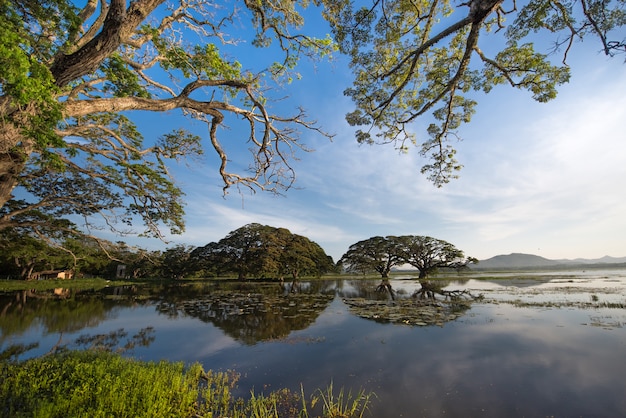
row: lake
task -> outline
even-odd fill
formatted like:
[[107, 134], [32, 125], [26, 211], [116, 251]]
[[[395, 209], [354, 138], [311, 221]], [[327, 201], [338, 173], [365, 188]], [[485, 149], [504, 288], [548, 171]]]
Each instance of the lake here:
[[307, 395], [330, 384], [356, 393], [360, 388], [376, 393], [369, 406], [371, 416], [380, 417], [615, 417], [626, 416], [626, 269], [607, 270], [489, 273], [474, 272], [446, 278], [444, 282], [432, 281], [437, 289], [449, 295], [436, 294], [434, 300], [411, 297], [423, 287], [412, 275], [397, 275], [388, 282], [393, 292], [377, 291], [380, 280], [357, 279], [302, 281], [296, 284], [217, 282], [177, 286], [154, 286], [110, 287], [101, 291], [73, 291], [0, 293], [0, 351], [14, 344], [39, 344], [21, 357], [42, 355], [61, 345], [80, 349], [79, 336], [85, 344], [99, 341], [92, 337], [117, 331], [119, 347], [143, 330], [143, 336], [127, 354], [142, 359], [199, 362], [207, 369], [236, 371], [241, 374], [236, 394], [246, 397], [252, 388], [258, 393], [286, 387], [299, 393], [302, 386]]

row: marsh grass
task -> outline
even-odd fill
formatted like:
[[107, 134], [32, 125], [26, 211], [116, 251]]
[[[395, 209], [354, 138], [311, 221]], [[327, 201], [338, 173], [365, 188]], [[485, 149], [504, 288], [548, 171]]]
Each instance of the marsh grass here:
[[198, 363], [186, 369], [182, 363], [154, 362], [139, 362], [112, 353], [88, 351], [67, 351], [21, 362], [0, 362], [0, 381], [1, 417], [77, 417], [81, 416], [98, 417], [116, 416], [121, 417], [158, 417], [190, 416], [196, 407], [198, 382], [204, 371]]
[[346, 393], [344, 388], [340, 388], [336, 395], [333, 386], [332, 380], [325, 390], [317, 389], [317, 396], [313, 396], [311, 402], [312, 408], [320, 399], [322, 406], [322, 416], [332, 418], [344, 418], [357, 417], [361, 418], [368, 409], [368, 405], [374, 395], [373, 393], [366, 393], [362, 388], [355, 396], [350, 390]]
[[[324, 390], [320, 390], [307, 401], [302, 388], [300, 395], [283, 388], [265, 395], [252, 393], [248, 399], [234, 398], [232, 391], [236, 386], [239, 376], [233, 372], [205, 372], [198, 362], [187, 367], [183, 363], [159, 362], [146, 362], [124, 357], [117, 353], [95, 350], [78, 351], [72, 350], [62, 350], [56, 353], [37, 358], [21, 361], [0, 361], [0, 417], [178, 417], [237, 418], [322, 417], [326, 418], [353, 417], [362, 417], [371, 396], [362, 390], [355, 396], [341, 389], [338, 394], [334, 393], [332, 383]], [[321, 415], [311, 415], [319, 399], [323, 406]]]

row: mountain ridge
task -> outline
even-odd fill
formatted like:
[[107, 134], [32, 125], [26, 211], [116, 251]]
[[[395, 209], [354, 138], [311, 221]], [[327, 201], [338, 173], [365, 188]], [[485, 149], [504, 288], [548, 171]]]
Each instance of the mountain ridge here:
[[595, 259], [580, 258], [572, 259], [548, 259], [537, 255], [521, 253], [513, 253], [505, 255], [498, 255], [484, 260], [480, 260], [477, 265], [471, 267], [477, 269], [512, 268], [526, 268], [549, 267], [581, 266], [586, 265], [606, 265], [626, 263], [626, 257], [618, 257], [606, 256]]

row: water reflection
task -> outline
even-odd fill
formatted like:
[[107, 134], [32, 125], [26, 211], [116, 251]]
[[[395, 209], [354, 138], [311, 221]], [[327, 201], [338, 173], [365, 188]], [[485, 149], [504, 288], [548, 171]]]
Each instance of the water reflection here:
[[214, 292], [211, 294], [181, 301], [163, 300], [158, 302], [156, 306], [159, 313], [164, 314], [171, 318], [182, 314], [214, 325], [236, 340], [251, 345], [260, 341], [283, 338], [295, 330], [306, 329], [328, 305], [333, 298], [333, 295], [317, 294], [306, 294], [302, 293], [282, 295], [274, 295], [254, 293]]
[[71, 292], [66, 289], [62, 291], [34, 291], [30, 290], [13, 292], [12, 294], [0, 294], [0, 344], [9, 336], [21, 334], [34, 327], [41, 327], [44, 335], [53, 333], [72, 332], [88, 327], [94, 326], [107, 318], [108, 312], [116, 306], [108, 303], [100, 296], [84, 298], [77, 297], [77, 292]]
[[423, 326], [435, 325], [442, 326], [447, 322], [453, 321], [462, 316], [464, 312], [470, 309], [472, 301], [482, 298], [482, 295], [474, 295], [467, 290], [448, 290], [444, 288], [451, 283], [443, 280], [433, 281], [424, 279], [418, 280], [419, 285], [408, 298], [406, 290], [400, 287], [400, 292], [396, 290], [389, 279], [383, 279], [375, 288], [378, 298], [357, 297], [343, 298], [344, 303], [349, 306], [350, 311], [361, 318], [390, 323]]
[[[112, 287], [97, 291], [85, 290], [56, 289], [40, 291], [30, 290], [0, 293], [0, 350], [8, 349], [19, 353], [31, 350], [29, 356], [41, 355], [72, 343], [73, 339], [66, 338], [87, 329], [96, 329], [116, 316], [121, 310], [147, 303], [147, 301], [137, 296], [137, 286], [125, 286], [123, 287]], [[39, 347], [43, 340], [48, 341], [47, 348]], [[23, 350], [19, 347], [28, 347], [29, 350]]]
[[[109, 289], [102, 292], [21, 293], [0, 294], [0, 351], [9, 343], [28, 343], [54, 333], [74, 334], [89, 331], [96, 336], [125, 328], [129, 335], [152, 325], [148, 347], [137, 347], [134, 355], [147, 360], [200, 361], [207, 369], [235, 369], [242, 374], [239, 395], [248, 396], [251, 390], [286, 388], [299, 392], [301, 383], [308, 393], [333, 381], [335, 386], [357, 391], [360, 387], [376, 392], [378, 400], [371, 405], [372, 416], [480, 417], [525, 416], [626, 416], [623, 379], [626, 369], [623, 355], [626, 351], [626, 271], [621, 276], [579, 277], [511, 277], [493, 282], [472, 278], [422, 283], [409, 277], [389, 280], [381, 289], [381, 280], [340, 280], [265, 284], [226, 282], [185, 285]], [[361, 315], [349, 304], [363, 300], [362, 312], [370, 315], [377, 309], [390, 311], [430, 309], [436, 321], [423, 323], [445, 326], [406, 326], [402, 320], [395, 322]], [[469, 300], [471, 305], [454, 313], [449, 307], [460, 304], [451, 297], [464, 291], [485, 295], [485, 300]], [[416, 320], [415, 314], [403, 320]]]

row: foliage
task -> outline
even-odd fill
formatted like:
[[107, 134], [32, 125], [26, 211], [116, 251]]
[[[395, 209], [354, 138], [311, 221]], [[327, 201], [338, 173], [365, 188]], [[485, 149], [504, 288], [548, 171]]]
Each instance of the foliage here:
[[125, 276], [132, 279], [155, 278], [163, 278], [168, 276], [163, 274], [162, 268], [163, 266], [162, 262], [163, 254], [159, 251], [149, 251], [141, 248], [128, 246], [125, 242], [117, 242], [115, 246], [111, 250], [110, 257], [117, 261], [111, 263], [106, 273], [106, 277], [115, 277], [117, 273], [117, 266], [122, 263], [125, 267]]
[[[564, 3], [556, 0], [527, 0], [520, 2], [497, 0], [473, 0], [462, 2], [419, 0], [373, 0], [364, 3], [345, 0], [325, 0], [325, 17], [330, 22], [341, 51], [349, 56], [354, 76], [354, 84], [343, 93], [352, 99], [356, 109], [345, 116], [349, 124], [358, 127], [355, 138], [361, 143], [391, 143], [404, 152], [413, 143], [429, 161], [421, 169], [438, 188], [454, 177], [461, 166], [456, 160], [453, 142], [461, 125], [470, 121], [476, 109], [475, 91], [489, 92], [497, 85], [504, 84], [529, 91], [536, 101], [547, 102], [556, 96], [558, 86], [568, 81], [570, 76], [566, 60], [575, 41], [591, 37], [599, 39], [604, 53], [611, 56], [626, 50], [622, 27], [626, 22], [625, 2], [621, 0], [598, 1], [576, 0]], [[432, 116], [423, 139], [416, 135], [417, 121], [429, 122], [428, 113]], [[541, 52], [534, 42], [547, 40], [553, 40], [552, 50]], [[562, 53], [556, 60], [551, 60], [550, 53]], [[493, 45], [502, 45], [499, 50], [493, 51]]]
[[[170, 174], [172, 163], [202, 155], [204, 143], [217, 153], [224, 190], [234, 186], [279, 193], [290, 187], [295, 178], [290, 162], [298, 150], [306, 150], [300, 142], [301, 130], [312, 130], [326, 136], [300, 109], [290, 114], [273, 113], [271, 102], [282, 97], [271, 92], [296, 77], [295, 68], [301, 56], [317, 59], [330, 55], [336, 48], [328, 37], [320, 39], [301, 34], [303, 20], [299, 13], [309, 5], [308, 0], [267, 2], [263, 1], [218, 6], [202, 1], [178, 0], [166, 4], [165, 0], [111, 0], [82, 2], [82, 10], [71, 0], [0, 0], [0, 209], [0, 230], [23, 222], [20, 216], [35, 212], [58, 219], [84, 219], [79, 232], [107, 228], [121, 235], [136, 234], [162, 238], [162, 227], [176, 234], [184, 231], [183, 193]], [[156, 138], [139, 130], [136, 119], [157, 112], [189, 119], [185, 126], [205, 126], [205, 137], [178, 126]], [[228, 137], [249, 148], [250, 163], [237, 164], [250, 169], [231, 170], [229, 155], [233, 150], [221, 144], [223, 129], [239, 125]], [[233, 49], [233, 45], [247, 42], [254, 47], [273, 50], [258, 57], [278, 56], [278, 61], [251, 60], [247, 68], [230, 53], [245, 54], [251, 49]], [[42, 217], [31, 216], [32, 222], [45, 223]], [[143, 230], [130, 229], [138, 223], [143, 223]], [[249, 22], [249, 30], [239, 30]], [[15, 196], [22, 198], [16, 206]]]
[[464, 253], [453, 245], [443, 240], [425, 236], [402, 236], [396, 238], [398, 244], [397, 249], [399, 257], [406, 263], [418, 269], [419, 273], [419, 278], [424, 278], [438, 269], [445, 267], [457, 268], [475, 260], [474, 258], [464, 259]]
[[[92, 351], [65, 351], [60, 353], [20, 362], [0, 361], [0, 396], [3, 406], [1, 416], [79, 416], [102, 417], [109, 416], [158, 417], [228, 417], [239, 418], [248, 417], [309, 416], [309, 407], [313, 408], [316, 396], [308, 403], [302, 390], [301, 397], [285, 389], [272, 392], [268, 395], [252, 393], [250, 400], [234, 397], [231, 392], [237, 382], [238, 374], [223, 372], [204, 371], [198, 362], [186, 368], [182, 363], [156, 362], [146, 362], [125, 358], [117, 354]], [[341, 391], [336, 397], [331, 385], [325, 392], [320, 391], [325, 404], [321, 417], [362, 417], [371, 396], [361, 390], [355, 399]]]
[[474, 257], [464, 258], [464, 253], [449, 243], [445, 241], [425, 236], [418, 236], [408, 235], [406, 236], [391, 236], [383, 237], [377, 236], [356, 243], [350, 246], [349, 250], [341, 258], [338, 263], [344, 267], [347, 271], [365, 273], [375, 271], [381, 274], [381, 278], [388, 278], [391, 268], [408, 264], [418, 269], [419, 273], [419, 278], [423, 278], [434, 272], [439, 268], [461, 268], [478, 261]]
[[197, 363], [186, 370], [182, 363], [140, 363], [111, 354], [86, 351], [75, 351], [25, 361], [17, 364], [2, 363], [0, 397], [3, 401], [3, 416], [102, 416], [190, 416], [196, 404], [202, 369]]
[[261, 278], [268, 277], [281, 277], [286, 274], [290, 274], [294, 279], [302, 275], [321, 275], [334, 269], [332, 258], [326, 255], [323, 249], [317, 244], [302, 236], [295, 234], [284, 228], [279, 228], [252, 223], [232, 231], [225, 237], [217, 243], [210, 243], [193, 251], [192, 257], [200, 267], [208, 271], [214, 271], [218, 276], [229, 272], [237, 274], [239, 279], [247, 278], [252, 276]]
[[[75, 225], [63, 219], [57, 220], [45, 214], [38, 214], [49, 221], [50, 228], [36, 223], [16, 223], [15, 227], [0, 229], [0, 270], [5, 278], [19, 278], [26, 280], [36, 277], [38, 272], [44, 271], [71, 270], [76, 277], [95, 276], [119, 279], [123, 278], [140, 279], [144, 278], [179, 279], [194, 277], [213, 277], [233, 273], [242, 278], [252, 276], [263, 278], [290, 276], [295, 279], [302, 275], [317, 276], [336, 270], [332, 260], [318, 244], [305, 237], [292, 233], [286, 229], [251, 224], [234, 231], [217, 243], [210, 243], [200, 248], [182, 244], [171, 247], [162, 252], [131, 247], [122, 242], [114, 243], [93, 237], [85, 237], [77, 231]], [[117, 267], [124, 265], [123, 277], [117, 277]], [[21, 217], [32, 217], [39, 213], [31, 211]], [[61, 224], [63, 228], [53, 229]]]
[[347, 271], [365, 274], [374, 271], [380, 274], [382, 278], [388, 278], [392, 268], [402, 264], [403, 260], [396, 251], [393, 237], [386, 237], [376, 236], [356, 243], [351, 245], [348, 250], [341, 258], [338, 263]]
[[[86, 270], [97, 269], [110, 262], [106, 257], [99, 257], [102, 253], [79, 232], [73, 223], [65, 219], [60, 219], [37, 210], [29, 210], [15, 216], [10, 227], [0, 229], [0, 269], [9, 276], [30, 279], [37, 271], [48, 270], [79, 270], [79, 264]], [[7, 208], [0, 208], [0, 216], [12, 208], [25, 208], [25, 203], [16, 201], [11, 201]]]
[[[159, 254], [129, 247], [123, 243], [113, 243], [81, 233], [74, 223], [62, 218], [56, 218], [51, 215], [34, 210], [29, 210], [14, 217], [11, 227], [0, 229], [0, 269], [5, 277], [20, 278], [24, 280], [35, 278], [40, 271], [70, 270], [77, 276], [92, 276], [115, 277], [115, 267], [121, 263], [127, 263], [132, 277], [137, 278], [152, 274], [156, 275], [156, 265]], [[0, 211], [0, 216], [5, 212], [3, 207]], [[9, 202], [10, 206], [19, 202]]]
[[194, 247], [180, 244], [182, 245], [177, 245], [164, 251], [160, 261], [160, 272], [159, 276], [167, 278], [177, 279], [181, 279], [191, 273], [196, 272], [196, 266], [191, 261], [191, 254]]

